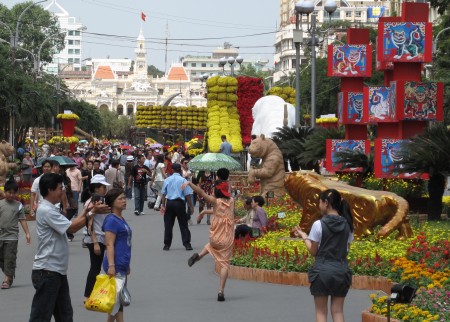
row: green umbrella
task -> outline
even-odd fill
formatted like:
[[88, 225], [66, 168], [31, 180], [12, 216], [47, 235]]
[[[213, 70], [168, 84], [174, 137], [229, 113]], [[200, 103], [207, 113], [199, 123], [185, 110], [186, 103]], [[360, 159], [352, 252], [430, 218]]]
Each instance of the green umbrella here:
[[75, 165], [76, 167], [77, 163], [75, 161], [67, 157], [63, 156], [52, 156], [54, 157], [50, 157], [43, 159], [41, 159], [36, 166], [37, 167], [41, 167], [44, 160], [52, 160], [57, 161], [60, 165], [61, 166], [71, 166]]
[[198, 155], [192, 159], [189, 163], [189, 169], [197, 171], [216, 171], [221, 168], [225, 168], [231, 171], [236, 170], [242, 169], [240, 163], [230, 156], [220, 153], [206, 153]]

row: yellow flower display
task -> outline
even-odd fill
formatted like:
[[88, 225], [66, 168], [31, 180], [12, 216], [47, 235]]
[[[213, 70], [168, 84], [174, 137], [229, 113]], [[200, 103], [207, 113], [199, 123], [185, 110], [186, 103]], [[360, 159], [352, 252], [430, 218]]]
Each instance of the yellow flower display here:
[[208, 131], [208, 147], [211, 152], [220, 152], [221, 136], [226, 135], [228, 140], [232, 146], [232, 152], [241, 152], [243, 149], [239, 114], [235, 104], [238, 99], [237, 92], [237, 79], [233, 77], [224, 77], [216, 76], [208, 79], [206, 83], [208, 91], [208, 119], [207, 123]]
[[79, 120], [79, 116], [73, 113], [67, 114], [62, 113], [57, 115], [57, 119], [70, 120], [77, 120], [77, 121]]
[[141, 128], [166, 129], [188, 129], [205, 130], [207, 117], [206, 115], [207, 109], [199, 107], [184, 107], [162, 106], [140, 106], [137, 108], [136, 119], [136, 127]]
[[48, 141], [49, 144], [70, 144], [75, 143], [75, 144], [79, 142], [79, 140], [77, 137], [73, 136], [69, 137], [55, 136]]
[[328, 118], [317, 118], [316, 121], [317, 124], [328, 123], [336, 123], [338, 122], [338, 118], [334, 117], [330, 117]]
[[268, 91], [266, 95], [273, 95], [281, 97], [284, 101], [291, 104], [295, 106], [296, 102], [296, 92], [294, 88], [290, 87], [273, 87], [268, 90]]

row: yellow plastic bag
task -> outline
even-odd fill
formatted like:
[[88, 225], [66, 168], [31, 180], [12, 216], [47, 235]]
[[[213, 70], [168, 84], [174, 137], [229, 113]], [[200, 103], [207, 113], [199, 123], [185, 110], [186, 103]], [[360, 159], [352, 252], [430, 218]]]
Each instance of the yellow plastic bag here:
[[114, 277], [110, 277], [104, 274], [101, 274], [96, 277], [96, 282], [90, 296], [86, 301], [85, 308], [89, 310], [94, 311], [106, 313], [110, 313], [114, 306], [116, 299], [116, 281]]

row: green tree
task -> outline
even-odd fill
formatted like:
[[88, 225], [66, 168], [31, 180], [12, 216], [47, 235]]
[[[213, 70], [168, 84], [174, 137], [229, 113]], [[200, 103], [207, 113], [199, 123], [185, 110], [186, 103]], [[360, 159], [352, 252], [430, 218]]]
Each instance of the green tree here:
[[77, 127], [88, 133], [92, 133], [94, 136], [99, 134], [101, 129], [103, 125], [100, 113], [96, 106], [91, 104], [84, 101], [74, 100], [62, 102], [62, 110], [67, 109], [78, 115], [80, 119], [77, 123]]
[[64, 45], [64, 37], [60, 32], [59, 25], [56, 18], [40, 6], [33, 6], [26, 12], [21, 21], [18, 46], [15, 50], [9, 46], [11, 34], [15, 34], [16, 24], [19, 16], [31, 2], [16, 4], [11, 10], [0, 4], [0, 19], [3, 23], [0, 28], [0, 135], [4, 138], [8, 138], [10, 114], [15, 117], [15, 143], [23, 140], [30, 127], [41, 126], [50, 126], [55, 113], [54, 88], [47, 85], [43, 79], [37, 79], [34, 64], [40, 50], [40, 61], [43, 63], [51, 61], [51, 55], [53, 51], [62, 49]]
[[118, 116], [115, 112], [109, 111], [100, 111], [101, 125], [100, 129], [99, 136], [105, 137], [110, 139], [112, 138], [121, 139], [125, 140], [125, 139], [129, 140], [128, 136], [130, 128], [135, 125], [135, 120], [134, 116], [130, 117], [126, 116]]
[[[19, 32], [19, 42], [18, 47], [14, 52], [11, 48], [11, 55], [16, 59], [21, 59], [24, 71], [32, 74], [34, 67], [33, 55], [32, 57], [29, 52], [33, 53], [37, 59], [40, 47], [40, 63], [48, 63], [52, 61], [52, 56], [54, 52], [58, 52], [64, 48], [64, 42], [65, 34], [61, 32], [57, 18], [41, 6], [35, 5], [30, 8], [22, 17]], [[0, 27], [0, 38], [7, 41], [9, 44], [10, 35], [9, 31], [15, 34], [16, 25], [18, 18], [25, 8], [33, 2], [29, 1], [28, 2], [18, 3], [10, 9], [3, 5], [0, 5], [0, 21], [9, 26], [9, 30], [4, 25]]]
[[439, 14], [443, 15], [448, 8], [449, 8], [450, 2], [449, 0], [429, 0], [430, 4], [433, 8], [437, 8]]
[[160, 70], [156, 67], [153, 65], [149, 65], [147, 70], [148, 74], [153, 76], [154, 77], [155, 77], [160, 76], [158, 77], [164, 76], [164, 72]]
[[400, 150], [400, 156], [401, 160], [397, 164], [398, 171], [402, 173], [409, 173], [413, 172], [428, 173], [430, 177], [428, 184], [429, 201], [428, 202], [428, 216], [429, 220], [439, 220], [442, 212], [442, 197], [444, 193], [446, 178], [450, 173], [450, 131], [443, 123], [437, 123], [429, 127], [422, 133], [414, 137], [409, 141], [403, 144]]

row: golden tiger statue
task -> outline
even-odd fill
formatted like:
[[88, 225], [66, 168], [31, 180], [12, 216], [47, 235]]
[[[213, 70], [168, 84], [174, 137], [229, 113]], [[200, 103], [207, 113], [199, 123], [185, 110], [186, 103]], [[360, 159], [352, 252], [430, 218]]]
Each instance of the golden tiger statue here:
[[248, 181], [250, 184], [254, 183], [256, 178], [259, 178], [261, 183], [261, 192], [263, 196], [269, 191], [273, 191], [275, 196], [282, 196], [285, 192], [284, 184], [285, 174], [283, 155], [277, 145], [271, 139], [267, 138], [263, 135], [252, 140], [249, 149], [250, 155], [255, 158], [262, 158], [262, 163], [258, 169], [250, 168], [248, 175]]
[[351, 186], [343, 182], [326, 178], [313, 172], [300, 171], [288, 175], [285, 180], [285, 186], [288, 193], [295, 201], [300, 203], [303, 208], [303, 213], [300, 223], [300, 227], [305, 231], [309, 232], [313, 223], [321, 217], [320, 211], [318, 206], [320, 192], [329, 189], [335, 189], [339, 191], [343, 198], [349, 203], [354, 223], [354, 231], [355, 237], [361, 237], [372, 235], [376, 226], [383, 225], [377, 236], [379, 238], [386, 237], [396, 229], [398, 232], [397, 239], [403, 239], [412, 236], [412, 231], [407, 216], [409, 208], [408, 202], [403, 198], [393, 193], [385, 191], [375, 191]]

